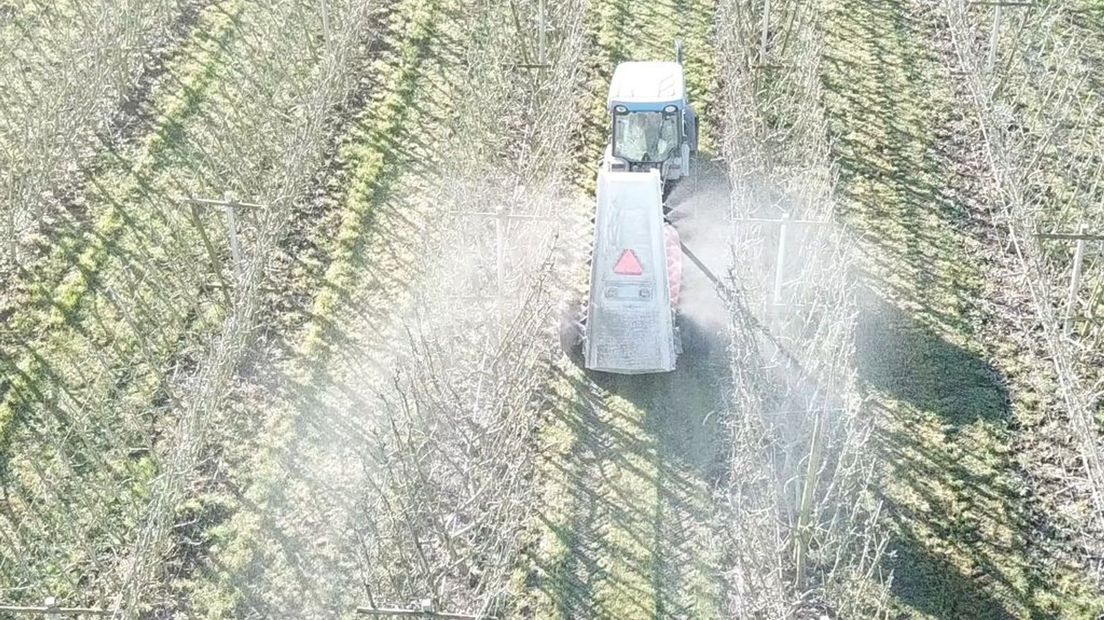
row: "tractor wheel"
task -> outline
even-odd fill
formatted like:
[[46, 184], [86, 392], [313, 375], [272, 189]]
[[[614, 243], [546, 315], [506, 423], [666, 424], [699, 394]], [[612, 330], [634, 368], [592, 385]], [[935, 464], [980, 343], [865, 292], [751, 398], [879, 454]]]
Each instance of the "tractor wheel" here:
[[672, 321], [673, 319], [674, 346], [676, 355], [681, 357], [684, 352], [684, 347], [681, 327], [679, 323], [677, 313], [673, 313]]
[[578, 303], [566, 304], [561, 314], [559, 328], [559, 333], [561, 348], [571, 361], [579, 366], [583, 366], [583, 348], [585, 340], [586, 316], [586, 310], [584, 304]]
[[683, 277], [682, 262], [682, 248], [678, 231], [670, 224], [664, 224], [664, 242], [669, 289], [669, 295], [672, 311], [677, 313], [681, 294]]

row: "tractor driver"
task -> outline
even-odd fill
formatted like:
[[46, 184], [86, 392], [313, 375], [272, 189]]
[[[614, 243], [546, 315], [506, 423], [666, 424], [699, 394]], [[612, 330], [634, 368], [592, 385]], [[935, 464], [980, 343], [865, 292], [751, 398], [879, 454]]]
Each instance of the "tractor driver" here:
[[636, 112], [625, 115], [624, 120], [618, 123], [622, 129], [619, 133], [617, 149], [620, 155], [634, 161], [663, 161], [677, 145], [677, 126], [673, 117], [669, 117], [660, 112]]

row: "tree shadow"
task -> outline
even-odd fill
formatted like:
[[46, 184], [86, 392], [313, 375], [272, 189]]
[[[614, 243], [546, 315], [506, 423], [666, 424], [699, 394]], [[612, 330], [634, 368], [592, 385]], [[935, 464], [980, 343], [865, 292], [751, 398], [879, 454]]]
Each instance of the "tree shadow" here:
[[563, 468], [574, 503], [583, 507], [569, 531], [560, 534], [572, 543], [572, 564], [582, 570], [568, 571], [575, 581], [563, 608], [571, 610], [570, 617], [597, 617], [625, 611], [625, 606], [605, 606], [612, 598], [624, 601], [646, 598], [638, 612], [659, 617], [688, 617], [701, 613], [702, 600], [694, 597], [710, 589], [701, 583], [708, 562], [700, 533], [712, 516], [708, 495], [724, 471], [725, 444], [721, 410], [729, 367], [715, 356], [684, 356], [674, 373], [629, 376], [598, 373], [579, 374], [570, 379], [577, 393], [573, 403], [557, 410], [573, 412], [570, 422], [577, 444]]
[[914, 610], [942, 618], [1000, 618], [1023, 615], [1045, 615], [1033, 596], [1040, 577], [1033, 535], [1038, 518], [1030, 513], [1011, 451], [1013, 413], [1006, 379], [986, 358], [985, 346], [975, 337], [985, 310], [976, 302], [982, 291], [982, 271], [971, 259], [970, 206], [976, 192], [955, 131], [954, 96], [941, 54], [937, 19], [927, 4], [842, 2], [832, 9], [824, 84], [840, 172], [841, 200], [848, 225], [860, 237], [865, 271], [858, 274], [861, 311], [855, 341], [859, 378], [869, 394], [868, 404], [875, 421], [874, 441], [884, 471], [878, 488], [892, 554], [885, 564], [893, 570], [892, 590], [898, 611]]

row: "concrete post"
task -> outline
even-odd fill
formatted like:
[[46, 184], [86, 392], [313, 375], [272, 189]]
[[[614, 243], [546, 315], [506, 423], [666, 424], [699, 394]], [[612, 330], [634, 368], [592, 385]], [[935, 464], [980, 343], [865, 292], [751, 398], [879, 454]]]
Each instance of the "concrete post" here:
[[987, 60], [987, 73], [992, 76], [998, 54], [999, 40], [1002, 11], [1001, 5], [995, 5], [994, 10], [993, 21], [989, 45]]
[[243, 281], [243, 270], [242, 261], [239, 243], [235, 208], [235, 204], [230, 193], [226, 192], [224, 195], [224, 208], [228, 223], [229, 235], [229, 241], [235, 279], [235, 283], [238, 284]]
[[782, 305], [782, 297], [785, 274], [786, 243], [789, 214], [784, 214], [779, 224], [779, 239], [777, 248], [776, 267], [772, 299], [775, 311]]
[[770, 4], [770, 0], [764, 0], [763, 9], [760, 52], [759, 57], [759, 63], [763, 65], [766, 61], [766, 56], [768, 40], [769, 30]]
[[[1071, 332], [1074, 320], [1073, 314], [1076, 309], [1076, 303], [1077, 295], [1079, 291], [1082, 273], [1084, 248], [1085, 240], [1079, 237], [1076, 241], [1069, 292], [1065, 308], [1064, 327], [1064, 334], [1068, 336]], [[1079, 227], [1078, 234], [1084, 236], [1087, 231], [1087, 226], [1083, 223]]]

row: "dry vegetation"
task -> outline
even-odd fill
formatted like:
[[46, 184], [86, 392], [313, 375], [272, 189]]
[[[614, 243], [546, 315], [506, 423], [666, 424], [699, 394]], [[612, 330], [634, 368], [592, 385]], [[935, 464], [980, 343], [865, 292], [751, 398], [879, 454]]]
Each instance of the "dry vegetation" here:
[[880, 598], [877, 569], [886, 542], [873, 525], [879, 507], [862, 501], [871, 483], [870, 422], [863, 414], [857, 384], [853, 337], [857, 310], [849, 274], [851, 259], [850, 243], [833, 220], [834, 171], [829, 157], [825, 116], [820, 104], [821, 15], [818, 9], [798, 3], [773, 3], [764, 24], [763, 3], [722, 3], [718, 19], [722, 65], [731, 68], [719, 105], [724, 111], [725, 133], [720, 141], [732, 182], [732, 241], [734, 263], [731, 272], [733, 410], [728, 425], [733, 444], [728, 485], [720, 490], [734, 527], [724, 541], [736, 560], [730, 570], [730, 615], [737, 617], [775, 617], [831, 610], [845, 617], [873, 614]]
[[88, 2], [53, 2], [27, 1], [3, 5], [0, 77], [5, 86], [0, 96], [0, 169], [4, 170], [0, 194], [4, 197], [3, 210], [6, 268], [19, 263], [20, 247], [31, 242], [28, 236], [44, 225], [55, 226], [76, 182], [99, 150], [115, 146], [126, 131], [160, 71], [162, 62], [194, 20], [200, 2], [180, 0], [162, 0], [134, 5], [116, 0]]
[[[1098, 320], [1101, 303], [1099, 245], [1089, 245], [1083, 259], [1084, 277], [1074, 289], [1070, 282], [1077, 242], [1040, 238], [1039, 233], [1086, 233], [1099, 230], [1104, 222], [1104, 212], [1099, 208], [1104, 170], [1104, 125], [1099, 118], [1104, 92], [1095, 74], [1100, 62], [1100, 17], [1089, 4], [1051, 5], [1010, 13], [1008, 9], [986, 13], [971, 11], [961, 3], [947, 1], [944, 6], [958, 60], [980, 134], [998, 208], [997, 221], [1008, 259], [1022, 269], [1022, 286], [1028, 293], [1034, 318], [1032, 330], [1052, 367], [1055, 411], [1068, 435], [1053, 428], [1049, 440], [1062, 448], [1071, 443], [1077, 457], [1061, 459], [1057, 468], [1038, 477], [1062, 480], [1058, 498], [1050, 498], [1066, 531], [1077, 534], [1096, 584], [1104, 584], [1104, 575], [1090, 558], [1099, 555], [1099, 541], [1104, 528], [1104, 465], [1100, 427], [1104, 378], [1101, 373], [1102, 331]], [[1054, 483], [1043, 492], [1055, 492]]]
[[[13, 590], [33, 599], [41, 592], [143, 610], [150, 580], [157, 580], [167, 535], [204, 441], [210, 418], [255, 329], [257, 293], [275, 245], [289, 225], [290, 206], [313, 176], [333, 125], [333, 114], [350, 89], [349, 69], [366, 32], [368, 10], [361, 4], [327, 6], [322, 14], [295, 1], [257, 6], [220, 3], [201, 13], [191, 48], [180, 54], [150, 105], [152, 124], [145, 137], [91, 179], [81, 199], [89, 224], [61, 238], [30, 281], [10, 326], [14, 342], [5, 364], [9, 379], [3, 403], [5, 537], [16, 552], [5, 557]], [[250, 223], [241, 275], [236, 278], [215, 249], [206, 257], [199, 233], [218, 221], [191, 213], [175, 200], [178, 195], [210, 195], [225, 189], [267, 205]], [[322, 15], [328, 17], [332, 35], [323, 46], [309, 34], [322, 31]], [[285, 31], [286, 21], [309, 19], [317, 25], [314, 29]]]
[[[884, 6], [852, 0], [793, 1], [295, 0], [29, 1], [0, 2], [0, 222], [5, 239], [0, 310], [0, 603], [37, 604], [48, 596], [130, 617], [354, 617], [357, 606], [514, 617], [1086, 617], [1099, 612], [1104, 498], [1101, 452], [1103, 244], [1085, 246], [1081, 286], [1067, 299], [1073, 243], [1036, 232], [1104, 232], [1104, 123], [1101, 111], [1104, 17], [1088, 3], [986, 8], [956, 0], [916, 0]], [[585, 374], [556, 348], [558, 319], [585, 291], [595, 166], [607, 133], [604, 89], [617, 61], [670, 58], [674, 39], [686, 41], [689, 88], [703, 125], [701, 169], [672, 195], [673, 222], [719, 277], [687, 273], [687, 352], [675, 373], [659, 377], [607, 377]], [[222, 208], [189, 208], [185, 196], [255, 203], [237, 210], [241, 261], [234, 261]]]

